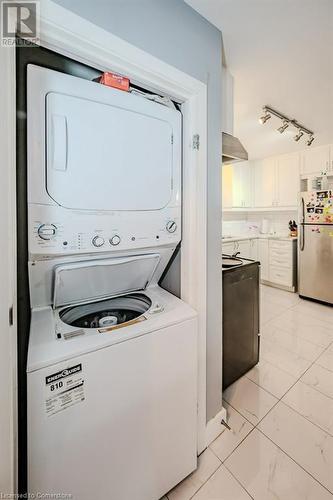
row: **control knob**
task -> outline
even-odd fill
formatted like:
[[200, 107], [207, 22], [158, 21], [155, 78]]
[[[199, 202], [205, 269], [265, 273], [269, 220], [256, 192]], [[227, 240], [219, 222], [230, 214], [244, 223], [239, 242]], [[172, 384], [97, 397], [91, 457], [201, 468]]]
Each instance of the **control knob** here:
[[112, 246], [118, 246], [121, 241], [121, 239], [119, 235], [115, 235], [111, 237], [109, 241]]
[[95, 236], [92, 240], [92, 243], [95, 247], [99, 247], [103, 246], [103, 245], [105, 241], [103, 237], [99, 236]]
[[50, 240], [56, 235], [57, 227], [53, 224], [44, 224], [40, 225], [37, 231], [39, 237], [44, 240], [46, 241]]
[[166, 230], [170, 233], [174, 233], [177, 229], [177, 225], [175, 221], [171, 220], [167, 222], [166, 226]]

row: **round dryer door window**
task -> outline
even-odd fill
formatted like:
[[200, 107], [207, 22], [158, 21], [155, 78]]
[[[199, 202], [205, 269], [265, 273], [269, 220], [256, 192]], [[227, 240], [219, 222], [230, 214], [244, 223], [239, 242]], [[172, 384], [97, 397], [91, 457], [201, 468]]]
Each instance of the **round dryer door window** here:
[[65, 323], [72, 326], [80, 328], [107, 328], [119, 325], [127, 326], [125, 324], [143, 315], [151, 307], [151, 300], [143, 294], [132, 294], [119, 297], [112, 298], [105, 300], [67, 308], [62, 310], [59, 314], [60, 319]]

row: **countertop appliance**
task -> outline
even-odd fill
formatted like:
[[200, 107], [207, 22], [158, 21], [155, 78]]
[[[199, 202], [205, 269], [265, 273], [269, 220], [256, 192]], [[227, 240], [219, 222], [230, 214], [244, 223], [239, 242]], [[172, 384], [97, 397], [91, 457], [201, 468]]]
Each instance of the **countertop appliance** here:
[[301, 297], [313, 299], [333, 305], [333, 291], [332, 280], [333, 258], [333, 190], [321, 190], [301, 193], [300, 201], [299, 228], [299, 293]]
[[181, 238], [181, 117], [179, 112], [151, 101], [92, 82], [35, 66], [28, 65], [28, 232], [30, 302], [32, 307], [27, 369], [28, 411], [28, 492], [67, 493], [80, 500], [118, 499], [157, 500], [197, 467], [197, 314], [190, 306], [158, 286], [159, 280]]
[[223, 372], [222, 377], [223, 389], [225, 389], [257, 364], [259, 360], [259, 306], [260, 302], [259, 295], [259, 281], [260, 265], [258, 261], [254, 261], [237, 257], [242, 263], [236, 262], [234, 267], [222, 268], [223, 304]]

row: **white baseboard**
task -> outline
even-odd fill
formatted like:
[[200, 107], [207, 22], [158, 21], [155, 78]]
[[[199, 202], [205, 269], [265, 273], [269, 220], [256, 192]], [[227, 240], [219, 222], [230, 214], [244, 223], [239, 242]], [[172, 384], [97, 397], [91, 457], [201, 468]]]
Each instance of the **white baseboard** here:
[[208, 447], [222, 432], [225, 428], [221, 423], [222, 419], [223, 420], [227, 421], [227, 415], [226, 410], [223, 406], [222, 408], [217, 415], [208, 422], [206, 426], [206, 446]]

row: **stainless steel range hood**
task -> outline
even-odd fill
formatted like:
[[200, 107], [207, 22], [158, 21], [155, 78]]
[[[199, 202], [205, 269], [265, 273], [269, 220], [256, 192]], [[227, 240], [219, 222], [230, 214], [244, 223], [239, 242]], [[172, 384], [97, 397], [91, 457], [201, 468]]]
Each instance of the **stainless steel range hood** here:
[[238, 139], [230, 134], [222, 132], [222, 163], [233, 163], [239, 161], [244, 161], [248, 160], [248, 154], [244, 147]]

